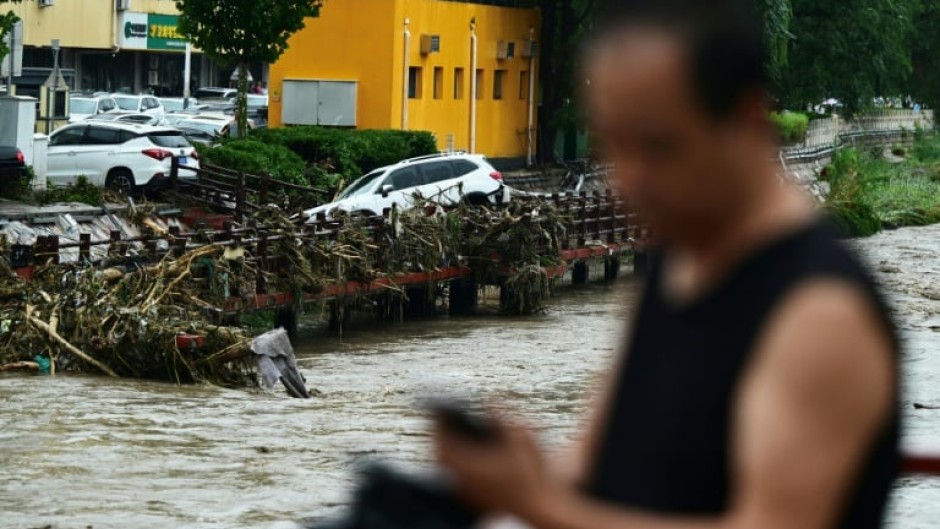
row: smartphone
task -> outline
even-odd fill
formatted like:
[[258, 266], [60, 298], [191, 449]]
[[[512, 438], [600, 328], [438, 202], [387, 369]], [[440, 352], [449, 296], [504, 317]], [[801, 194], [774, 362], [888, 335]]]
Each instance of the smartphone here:
[[463, 400], [450, 398], [438, 398], [425, 401], [422, 406], [426, 409], [449, 430], [458, 435], [480, 442], [488, 441], [495, 438], [497, 433], [496, 425], [482, 412], [482, 407]]

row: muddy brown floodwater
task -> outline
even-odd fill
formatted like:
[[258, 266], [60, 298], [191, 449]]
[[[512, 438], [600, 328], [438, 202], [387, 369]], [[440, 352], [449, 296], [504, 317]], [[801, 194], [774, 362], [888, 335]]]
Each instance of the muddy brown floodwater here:
[[[358, 324], [341, 340], [309, 332], [296, 352], [309, 384], [323, 395], [307, 401], [253, 392], [84, 377], [0, 377], [0, 528], [206, 528], [296, 528], [297, 521], [331, 515], [347, 500], [357, 461], [373, 457], [422, 468], [428, 464], [426, 423], [414, 406], [416, 398], [441, 389], [471, 390], [505, 399], [532, 423], [540, 426], [545, 445], [558, 449], [573, 436], [595, 381], [608, 366], [636, 288], [628, 280], [615, 284], [563, 290], [547, 315], [530, 318], [477, 317], [456, 319], [443, 318], [392, 325]], [[859, 243], [887, 285], [897, 306], [908, 347], [904, 362], [904, 409], [907, 443], [940, 448], [940, 411], [914, 411], [911, 402], [940, 402], [940, 226], [889, 232]], [[902, 478], [893, 497], [890, 527], [897, 529], [940, 528], [940, 478]]]

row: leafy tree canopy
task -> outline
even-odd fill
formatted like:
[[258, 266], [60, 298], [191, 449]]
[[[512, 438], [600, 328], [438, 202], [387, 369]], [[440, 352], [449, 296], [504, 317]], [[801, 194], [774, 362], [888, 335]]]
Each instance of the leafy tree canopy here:
[[[20, 19], [11, 11], [7, 11], [5, 12], [0, 12], [0, 62], [7, 56], [10, 51], [7, 39], [14, 26]], [[0, 0], [0, 4], [13, 3], [20, 3], [24, 0]]]
[[189, 39], [192, 44], [221, 64], [237, 64], [239, 75], [237, 106], [239, 110], [237, 128], [239, 137], [247, 135], [247, 66], [250, 61], [276, 62], [287, 48], [289, 38], [304, 27], [306, 18], [318, 16], [324, 0], [176, 0], [176, 6], [180, 13], [178, 31]]

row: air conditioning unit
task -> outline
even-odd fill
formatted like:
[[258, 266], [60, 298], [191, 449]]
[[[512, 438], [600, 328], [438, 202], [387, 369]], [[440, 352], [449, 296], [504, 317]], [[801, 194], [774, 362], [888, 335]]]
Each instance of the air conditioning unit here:
[[525, 58], [529, 58], [538, 57], [539, 49], [539, 45], [537, 41], [533, 40], [525, 40], [522, 44], [521, 56]]
[[499, 41], [497, 44], [497, 59], [502, 60], [513, 59], [515, 56], [515, 41]]
[[426, 55], [433, 53], [440, 53], [440, 35], [435, 35], [425, 34], [421, 36], [421, 54]]
[[38, 3], [39, 7], [50, 7], [54, 6], [54, 0], [38, 0]]
[[115, 10], [119, 12], [128, 11], [130, 8], [130, 0], [115, 0]]

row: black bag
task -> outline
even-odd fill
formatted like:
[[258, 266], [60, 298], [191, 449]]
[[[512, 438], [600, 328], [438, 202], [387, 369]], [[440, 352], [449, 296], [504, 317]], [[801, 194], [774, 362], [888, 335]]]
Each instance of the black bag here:
[[409, 475], [394, 470], [384, 465], [372, 464], [362, 471], [362, 481], [355, 493], [353, 501], [348, 511], [339, 519], [312, 523], [307, 529], [469, 529], [475, 526], [479, 518], [479, 514], [462, 505], [454, 495], [448, 483], [441, 479]]

